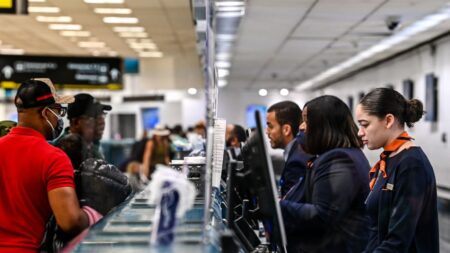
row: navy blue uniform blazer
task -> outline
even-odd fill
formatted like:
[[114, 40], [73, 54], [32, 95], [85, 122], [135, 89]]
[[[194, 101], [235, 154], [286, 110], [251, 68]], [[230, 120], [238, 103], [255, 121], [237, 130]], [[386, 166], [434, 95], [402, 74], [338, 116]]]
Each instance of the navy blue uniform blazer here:
[[287, 247], [289, 253], [296, 252], [362, 252], [367, 245], [368, 237], [368, 220], [366, 215], [364, 202], [369, 191], [369, 180], [368, 173], [370, 168], [369, 163], [360, 149], [352, 148], [337, 148], [321, 154], [314, 162], [312, 169], [307, 169], [305, 179], [297, 183], [280, 202], [281, 209], [283, 216], [288, 243]]
[[300, 178], [304, 177], [307, 165], [307, 163], [313, 156], [308, 154], [304, 152], [301, 146], [304, 136], [302, 131], [297, 136], [289, 153], [280, 179], [281, 194], [282, 198], [289, 190], [293, 186], [298, 182]]
[[420, 147], [412, 147], [386, 160], [386, 171], [389, 177], [386, 179], [380, 178], [377, 184], [381, 183], [383, 187], [373, 191], [367, 199], [369, 214], [375, 213], [375, 220], [371, 214], [371, 222], [369, 242], [365, 252], [378, 252], [376, 253], [387, 252], [391, 253], [398, 252], [425, 253], [432, 253], [439, 252], [439, 232], [437, 204], [436, 182], [434, 173], [431, 165], [425, 154]]

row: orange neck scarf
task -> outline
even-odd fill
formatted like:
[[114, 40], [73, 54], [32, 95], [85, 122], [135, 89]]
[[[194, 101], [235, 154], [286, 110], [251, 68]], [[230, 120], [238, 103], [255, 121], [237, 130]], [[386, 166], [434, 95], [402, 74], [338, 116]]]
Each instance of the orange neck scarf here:
[[370, 186], [370, 190], [372, 190], [375, 184], [378, 177], [378, 173], [380, 170], [383, 177], [383, 178], [387, 178], [388, 176], [386, 172], [386, 158], [392, 153], [396, 151], [405, 143], [414, 139], [405, 131], [400, 135], [395, 139], [395, 140], [383, 147], [384, 151], [380, 154], [380, 159], [371, 169], [369, 173], [369, 176], [371, 179], [369, 186]]

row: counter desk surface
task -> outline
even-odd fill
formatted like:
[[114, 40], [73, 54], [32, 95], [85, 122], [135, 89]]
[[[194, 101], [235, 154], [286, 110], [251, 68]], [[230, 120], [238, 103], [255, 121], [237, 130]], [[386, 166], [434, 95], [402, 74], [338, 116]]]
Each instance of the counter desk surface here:
[[86, 237], [76, 246], [72, 252], [106, 252], [110, 253], [118, 252], [122, 253], [131, 252], [181, 252], [185, 253], [194, 252], [206, 252], [211, 253], [221, 251], [211, 244], [204, 244], [203, 241], [204, 226], [203, 222], [204, 200], [196, 198], [194, 207], [187, 212], [184, 217], [178, 221], [175, 234], [175, 239], [172, 245], [166, 247], [150, 245], [150, 237], [152, 229], [152, 221], [155, 210], [154, 206], [147, 204], [147, 195], [145, 191], [135, 195], [101, 220], [90, 229]]

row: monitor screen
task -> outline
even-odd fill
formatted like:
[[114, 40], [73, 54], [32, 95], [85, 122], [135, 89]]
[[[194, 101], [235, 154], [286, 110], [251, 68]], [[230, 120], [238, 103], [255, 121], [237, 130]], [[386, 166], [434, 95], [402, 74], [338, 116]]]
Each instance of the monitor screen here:
[[438, 80], [436, 76], [433, 73], [426, 75], [426, 91], [425, 112], [426, 110], [425, 119], [427, 121], [436, 122], [438, 117]]
[[262, 116], [262, 121], [264, 126], [265, 124], [266, 114], [267, 108], [265, 105], [261, 105], [251, 104], [253, 105], [248, 105], [246, 111], [246, 118], [247, 128], [254, 128], [256, 127], [255, 112], [255, 111], [259, 111]]
[[278, 200], [278, 195], [275, 180], [274, 172], [271, 159], [268, 153], [267, 143], [260, 112], [257, 110], [254, 115], [256, 124], [256, 129], [242, 148], [242, 155], [244, 162], [244, 166], [247, 173], [248, 190], [256, 199], [259, 209], [259, 213], [262, 218], [262, 222], [267, 225], [266, 230], [270, 235], [271, 241], [271, 245], [276, 247], [278, 252], [286, 252], [286, 238], [283, 220], [280, 207]]
[[142, 108], [141, 110], [143, 125], [144, 129], [152, 129], [160, 122], [159, 113], [159, 108], [153, 107], [155, 108]]

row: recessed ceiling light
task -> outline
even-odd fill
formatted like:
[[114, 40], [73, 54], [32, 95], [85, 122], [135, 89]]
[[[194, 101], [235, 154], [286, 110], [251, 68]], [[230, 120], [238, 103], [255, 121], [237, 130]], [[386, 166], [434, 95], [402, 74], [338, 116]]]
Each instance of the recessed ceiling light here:
[[88, 31], [61, 31], [60, 34], [61, 36], [70, 37], [87, 37], [91, 36], [91, 33]]
[[230, 62], [224, 61], [216, 61], [215, 63], [216, 67], [221, 68], [229, 68], [231, 66]]
[[78, 42], [78, 44], [79, 47], [88, 48], [101, 48], [105, 47], [105, 43], [104, 42], [92, 41], [82, 41]]
[[84, 0], [85, 3], [94, 4], [120, 4], [124, 3], [124, 0]]
[[153, 52], [140, 52], [139, 55], [141, 57], [145, 57], [158, 58], [163, 57], [163, 53], [162, 52], [158, 52], [157, 51]]
[[216, 59], [218, 60], [222, 60], [224, 61], [230, 59], [231, 55], [228, 53], [219, 53], [216, 55]]
[[218, 72], [218, 76], [219, 78], [223, 78], [229, 75], [229, 70], [227, 69], [220, 69], [219, 67]]
[[136, 33], [132, 32], [122, 32], [118, 34], [120, 35], [118, 36], [125, 38], [147, 38], [148, 36], [148, 34], [144, 32], [140, 32]]
[[36, 19], [39, 22], [47, 22], [64, 23], [68, 23], [72, 22], [72, 18], [69, 16], [37, 16]]
[[157, 47], [156, 44], [152, 43], [143, 43], [133, 42], [135, 43], [130, 43], [130, 45], [129, 46], [134, 49], [150, 49], [154, 50], [158, 48]]
[[219, 79], [217, 84], [219, 87], [223, 87], [227, 85], [228, 84], [227, 80], [223, 79]]
[[28, 2], [39, 3], [46, 2], [46, 0], [28, 0]]
[[31, 13], [58, 13], [60, 12], [60, 8], [56, 7], [51, 7], [33, 6], [29, 6], [28, 8], [28, 12]]
[[285, 88], [284, 88], [280, 90], [280, 95], [285, 96], [289, 95], [289, 90]]
[[95, 8], [94, 11], [95, 13], [100, 14], [131, 14], [132, 12], [132, 10], [128, 8]]
[[219, 6], [218, 11], [225, 12], [242, 12], [244, 11], [244, 7], [234, 6], [226, 6], [224, 7], [220, 7]]
[[12, 48], [10, 49], [4, 48], [0, 48], [0, 54], [7, 54], [18, 55], [22, 55], [26, 52], [25, 51], [24, 49], [16, 49]]
[[49, 27], [49, 29], [54, 30], [81, 30], [82, 28], [82, 26], [77, 24], [50, 24]]
[[197, 94], [197, 89], [195, 88], [190, 88], [187, 90], [188, 94], [193, 95]]
[[104, 23], [121, 24], [119, 23], [128, 24], [134, 24], [138, 23], [138, 19], [134, 17], [104, 17], [103, 20]]
[[123, 27], [119, 26], [117, 27], [113, 27], [113, 31], [116, 32], [144, 32], [145, 30], [145, 28], [143, 27], [133, 26], [127, 27]]
[[260, 89], [258, 93], [260, 96], [267, 96], [268, 94], [268, 93], [267, 89]]
[[235, 18], [244, 16], [245, 12], [246, 11], [242, 10], [240, 11], [233, 11], [235, 12], [230, 11], [222, 12], [218, 12], [216, 15], [216, 17], [223, 18]]
[[242, 1], [216, 1], [216, 3], [215, 3], [217, 7], [229, 7], [244, 6], [244, 2]]

